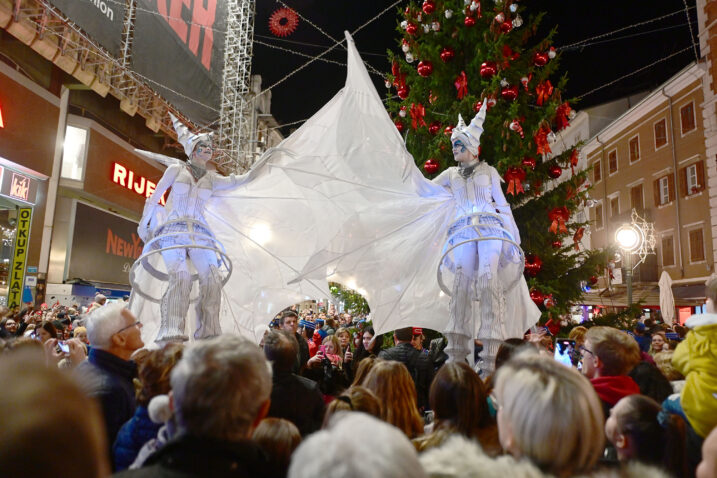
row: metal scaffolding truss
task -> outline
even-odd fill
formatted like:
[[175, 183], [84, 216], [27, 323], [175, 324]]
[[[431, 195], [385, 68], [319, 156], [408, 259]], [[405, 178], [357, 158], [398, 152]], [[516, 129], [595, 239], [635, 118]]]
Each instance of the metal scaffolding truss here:
[[[128, 15], [122, 38], [122, 58], [114, 58], [46, 0], [0, 0], [0, 26], [44, 57], [103, 97], [109, 94], [120, 100], [120, 109], [131, 116], [138, 114], [145, 118], [147, 127], [156, 132], [161, 131], [176, 140], [176, 135], [167, 111], [170, 111], [191, 127], [191, 121], [153, 90], [150, 81], [130, 69], [131, 44], [133, 37], [134, 0], [127, 1]], [[227, 0], [228, 17], [225, 50], [224, 77], [222, 88], [221, 114], [218, 124], [218, 165], [224, 172], [246, 170], [253, 160], [250, 150], [253, 114], [249, 96], [255, 0]]]
[[225, 52], [221, 103], [218, 133], [220, 156], [217, 162], [226, 168], [235, 171], [244, 171], [251, 166], [253, 159], [251, 152], [252, 128], [252, 106], [250, 96], [250, 81], [255, 9], [255, 0], [227, 0], [227, 32], [225, 38]]

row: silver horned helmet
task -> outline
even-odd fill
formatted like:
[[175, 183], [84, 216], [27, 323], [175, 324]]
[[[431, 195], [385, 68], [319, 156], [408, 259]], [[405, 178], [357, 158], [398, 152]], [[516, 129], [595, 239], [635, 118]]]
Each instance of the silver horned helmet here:
[[172, 120], [173, 125], [178, 137], [178, 142], [183, 146], [186, 156], [190, 158], [197, 144], [201, 142], [212, 144], [213, 133], [205, 133], [195, 134], [189, 131], [189, 128], [184, 124], [170, 112], [169, 114]]
[[484, 131], [482, 126], [486, 118], [487, 104], [487, 99], [484, 99], [481, 107], [478, 113], [467, 126], [459, 113], [458, 124], [453, 128], [451, 136], [451, 142], [454, 143], [458, 140], [461, 140], [469, 151], [475, 156], [478, 154], [478, 148], [480, 144], [480, 137]]

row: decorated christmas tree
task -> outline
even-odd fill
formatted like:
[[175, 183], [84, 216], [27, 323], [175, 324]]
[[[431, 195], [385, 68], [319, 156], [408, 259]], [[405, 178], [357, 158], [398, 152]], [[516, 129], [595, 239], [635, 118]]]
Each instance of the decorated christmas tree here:
[[523, 19], [524, 6], [512, 0], [478, 2], [474, 0], [426, 0], [419, 3], [411, 2], [400, 16], [398, 29], [400, 52], [389, 52], [392, 70], [386, 85], [390, 88], [387, 107], [417, 164], [430, 179], [454, 164], [449, 136], [459, 114], [469, 123], [485, 100], [489, 103], [478, 157], [495, 167], [505, 180], [504, 189], [519, 228], [526, 257], [525, 274], [533, 299], [543, 312], [542, 322], [568, 311], [571, 305], [578, 303], [585, 286], [594, 285], [605, 261], [602, 253], [585, 249], [580, 241], [589, 225], [578, 213], [588, 198], [587, 171], [577, 171], [579, 145], [573, 145], [560, 154], [552, 153], [557, 134], [568, 126], [575, 114], [569, 102], [560, 96], [568, 77], [558, 77], [558, 55], [552, 44], [555, 29], [542, 39], [534, 38], [543, 14]]

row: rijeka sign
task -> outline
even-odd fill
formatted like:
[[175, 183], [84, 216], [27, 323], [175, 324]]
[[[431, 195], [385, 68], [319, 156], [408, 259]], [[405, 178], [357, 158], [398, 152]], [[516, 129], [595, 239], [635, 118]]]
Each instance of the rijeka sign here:
[[[149, 198], [156, 189], [156, 183], [136, 173], [132, 170], [116, 162], [113, 165], [112, 180], [113, 182], [130, 190], [139, 195]], [[166, 192], [162, 197], [159, 202], [163, 206], [166, 201]]]

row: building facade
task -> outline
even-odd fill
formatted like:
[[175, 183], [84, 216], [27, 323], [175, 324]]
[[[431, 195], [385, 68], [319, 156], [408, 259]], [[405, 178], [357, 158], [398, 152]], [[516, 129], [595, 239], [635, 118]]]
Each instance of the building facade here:
[[[604, 248], [615, 245], [615, 232], [620, 225], [629, 222], [633, 208], [644, 219], [654, 224], [657, 254], [648, 255], [646, 262], [635, 269], [635, 281], [644, 287], [637, 289], [635, 300], [642, 298], [648, 306], [659, 305], [659, 294], [655, 294], [655, 288], [662, 271], [667, 271], [675, 285], [673, 289], [678, 305], [697, 305], [705, 296], [699, 287], [714, 270], [713, 224], [708, 183], [708, 168], [713, 167], [706, 150], [706, 133], [703, 116], [705, 65], [692, 63], [589, 140], [583, 149], [593, 186], [591, 194], [596, 203], [590, 210], [589, 217], [592, 222], [591, 244], [593, 248]], [[616, 305], [624, 305], [624, 297], [605, 300]], [[604, 288], [609, 285], [606, 275], [599, 284]]]

